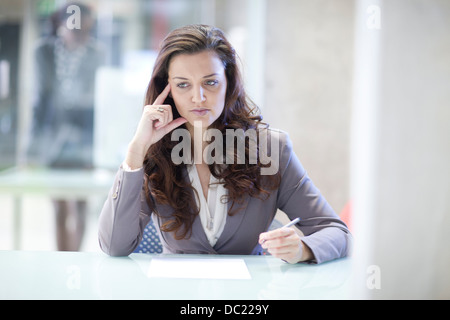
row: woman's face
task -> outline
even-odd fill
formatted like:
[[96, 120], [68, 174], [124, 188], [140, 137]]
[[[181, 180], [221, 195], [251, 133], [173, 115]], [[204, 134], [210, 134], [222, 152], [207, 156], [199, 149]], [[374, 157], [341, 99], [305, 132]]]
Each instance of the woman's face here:
[[195, 54], [183, 54], [175, 56], [171, 61], [169, 67], [169, 81], [171, 88], [171, 93], [178, 111], [180, 115], [188, 121], [186, 124], [189, 130], [195, 125], [205, 128], [209, 127], [221, 114], [224, 108], [227, 85], [224, 66], [222, 62], [216, 53], [212, 51], [203, 51]]

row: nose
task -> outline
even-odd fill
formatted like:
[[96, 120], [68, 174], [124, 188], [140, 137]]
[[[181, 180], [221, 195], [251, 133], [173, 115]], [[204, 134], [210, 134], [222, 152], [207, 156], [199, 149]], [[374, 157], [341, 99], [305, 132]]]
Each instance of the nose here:
[[204, 90], [202, 86], [197, 86], [199, 87], [194, 87], [193, 90], [192, 102], [195, 103], [200, 103], [206, 101], [206, 97], [204, 95]]

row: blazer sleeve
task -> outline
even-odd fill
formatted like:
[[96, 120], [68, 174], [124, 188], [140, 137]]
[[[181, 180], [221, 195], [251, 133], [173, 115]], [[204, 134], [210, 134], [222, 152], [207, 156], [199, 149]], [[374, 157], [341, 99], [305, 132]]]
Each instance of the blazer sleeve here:
[[277, 205], [279, 209], [286, 213], [291, 220], [299, 216], [300, 220], [297, 226], [305, 236], [301, 239], [311, 250], [315, 258], [313, 262], [319, 263], [347, 256], [349, 253], [352, 237], [345, 223], [341, 221], [319, 190], [308, 176], [306, 171], [293, 151], [292, 147], [292, 143], [287, 133], [280, 132], [280, 161], [281, 183], [278, 192]]
[[126, 256], [132, 253], [142, 239], [143, 231], [150, 219], [151, 213], [149, 208], [146, 202], [143, 188], [144, 176], [144, 168], [134, 172], [125, 171], [122, 167], [117, 172], [114, 183], [110, 191], [103, 207], [99, 218], [98, 237], [101, 249], [107, 254], [113, 256]]

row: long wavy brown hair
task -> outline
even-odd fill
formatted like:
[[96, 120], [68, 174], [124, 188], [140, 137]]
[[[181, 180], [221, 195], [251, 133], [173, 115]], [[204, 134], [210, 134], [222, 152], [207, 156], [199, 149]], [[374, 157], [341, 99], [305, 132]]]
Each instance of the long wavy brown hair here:
[[[224, 136], [227, 129], [257, 130], [263, 126], [267, 128], [267, 124], [262, 123], [259, 109], [247, 96], [244, 89], [235, 51], [220, 29], [204, 25], [191, 25], [174, 30], [163, 40], [159, 54], [156, 60], [152, 75], [145, 98], [145, 105], [152, 104], [168, 83], [168, 72], [171, 59], [180, 54], [193, 54], [208, 50], [214, 51], [223, 63], [227, 80], [227, 86], [224, 109], [221, 115], [211, 126], [221, 131]], [[153, 212], [157, 214], [156, 203], [173, 207], [173, 212], [171, 218], [161, 226], [161, 230], [167, 232], [174, 232], [176, 240], [190, 237], [193, 222], [199, 211], [194, 196], [198, 196], [197, 191], [193, 188], [187, 175], [185, 164], [175, 165], [171, 159], [171, 150], [178, 142], [171, 141], [171, 132], [150, 147], [144, 161], [145, 176], [146, 180], [144, 184], [147, 202]], [[222, 200], [232, 202], [231, 209], [228, 214], [232, 215], [239, 211], [239, 205], [246, 196], [263, 198], [268, 195], [270, 190], [276, 189], [279, 184], [279, 174], [271, 176], [264, 176], [260, 174], [260, 169], [264, 166], [258, 159], [256, 164], [249, 164], [249, 144], [247, 140], [245, 150], [245, 164], [234, 163], [225, 165], [213, 164], [209, 165], [211, 174], [222, 181], [228, 193], [227, 199]], [[163, 104], [171, 105], [174, 119], [180, 116], [173, 100], [169, 95]]]

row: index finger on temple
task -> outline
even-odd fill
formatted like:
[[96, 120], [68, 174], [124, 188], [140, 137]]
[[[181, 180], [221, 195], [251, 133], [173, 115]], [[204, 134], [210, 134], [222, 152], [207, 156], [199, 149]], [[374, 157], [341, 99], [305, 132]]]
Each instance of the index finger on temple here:
[[167, 85], [163, 91], [161, 93], [156, 99], [153, 104], [154, 105], [160, 105], [164, 104], [164, 102], [168, 95], [171, 89], [171, 88], [170, 84], [167, 84]]

